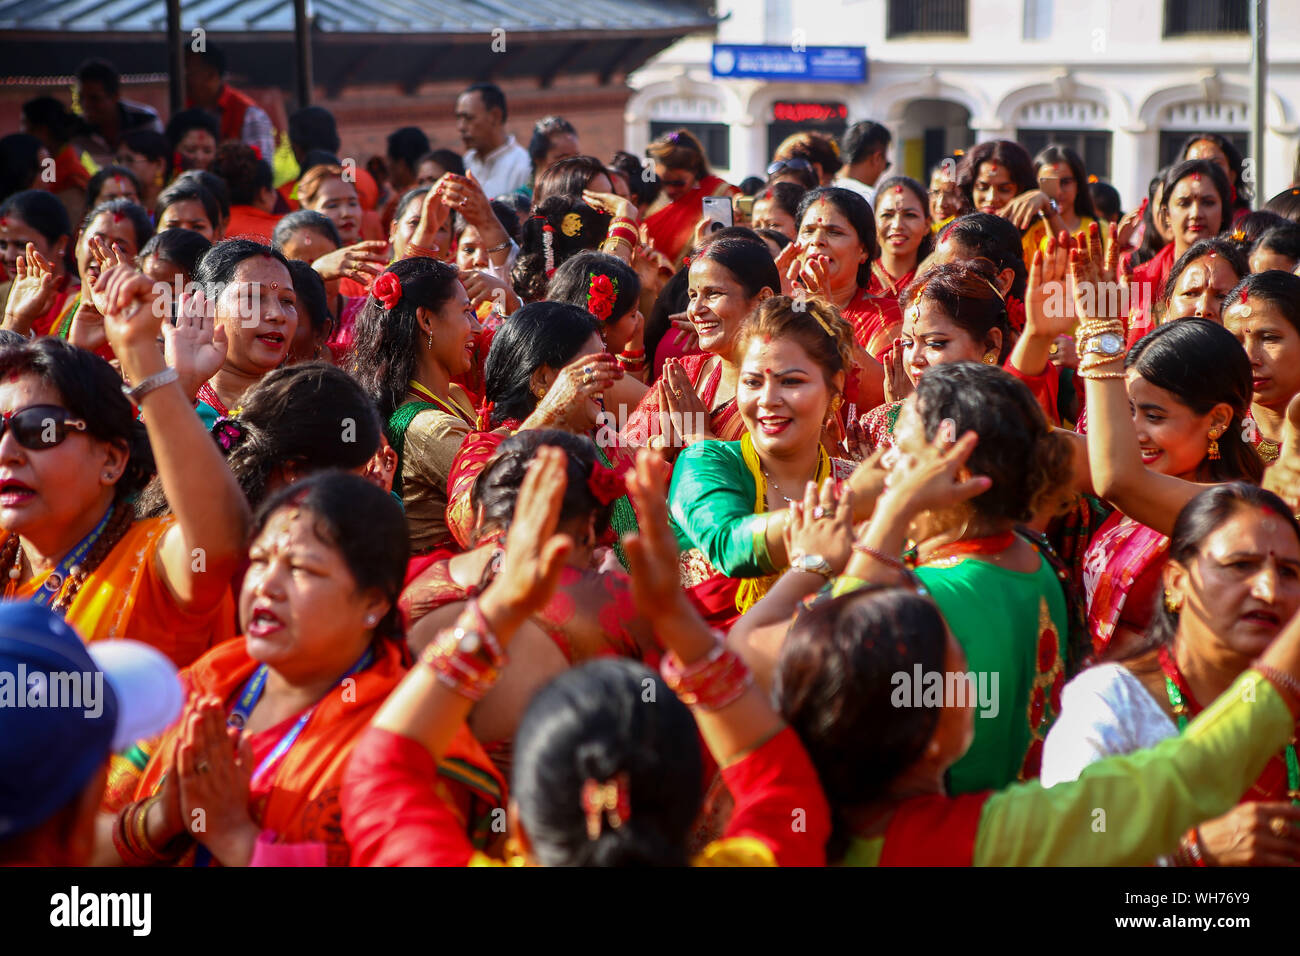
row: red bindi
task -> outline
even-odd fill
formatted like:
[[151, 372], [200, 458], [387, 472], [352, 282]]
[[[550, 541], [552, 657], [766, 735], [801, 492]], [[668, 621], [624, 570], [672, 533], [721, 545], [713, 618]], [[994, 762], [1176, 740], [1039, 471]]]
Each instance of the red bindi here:
[[1201, 174], [1197, 173], [1192, 173], [1189, 178], [1194, 182], [1199, 182], [1201, 178]]
[[113, 212], [113, 219], [114, 223], [118, 223], [122, 222], [125, 217], [123, 213], [119, 212]]
[[277, 282], [272, 282], [271, 285], [272, 290], [276, 290], [279, 287]]
[[892, 191], [896, 194], [900, 194], [903, 192], [903, 188], [901, 184], [895, 186]]

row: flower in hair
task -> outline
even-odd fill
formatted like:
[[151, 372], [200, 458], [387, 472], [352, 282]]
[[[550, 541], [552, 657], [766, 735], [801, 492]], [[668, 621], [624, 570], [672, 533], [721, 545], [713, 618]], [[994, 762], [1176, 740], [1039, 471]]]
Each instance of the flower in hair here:
[[244, 425], [235, 417], [235, 415], [219, 417], [212, 429], [212, 435], [225, 453], [230, 453], [242, 440], [245, 434]]
[[617, 469], [607, 467], [598, 460], [593, 463], [592, 469], [587, 481], [588, 488], [592, 494], [603, 506], [607, 506], [626, 494], [626, 472], [629, 470], [627, 466]]
[[617, 280], [603, 274], [595, 274], [590, 277], [586, 301], [587, 310], [595, 317], [602, 322], [608, 322], [612, 315], [619, 290]]
[[386, 310], [391, 311], [399, 304], [402, 296], [402, 289], [400, 281], [392, 272], [386, 271], [376, 278], [371, 289], [372, 293], [383, 305]]
[[626, 771], [621, 771], [603, 783], [588, 777], [583, 784], [581, 794], [582, 809], [586, 820], [588, 839], [594, 841], [600, 837], [605, 818], [612, 829], [618, 830], [631, 815], [629, 777]]
[[548, 278], [555, 272], [554, 249], [554, 227], [547, 221], [543, 227], [543, 244], [545, 273]]

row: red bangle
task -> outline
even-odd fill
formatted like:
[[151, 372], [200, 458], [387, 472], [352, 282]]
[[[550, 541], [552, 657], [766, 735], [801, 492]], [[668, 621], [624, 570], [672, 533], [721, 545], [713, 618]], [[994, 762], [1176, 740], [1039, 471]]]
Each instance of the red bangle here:
[[904, 573], [908, 571], [906, 564], [900, 559], [891, 557], [877, 550], [859, 542], [855, 542], [851, 547], [853, 551], [867, 555], [880, 563]]
[[406, 251], [406, 257], [413, 257], [437, 258], [439, 253], [436, 248], [431, 249], [426, 247], [420, 246], [412, 242], [407, 244]]
[[753, 682], [752, 674], [743, 660], [726, 646], [720, 633], [715, 631], [719, 644], [709, 655], [689, 666], [684, 666], [675, 652], [670, 651], [661, 661], [661, 674], [669, 688], [687, 705], [711, 711], [723, 708], [740, 698]]

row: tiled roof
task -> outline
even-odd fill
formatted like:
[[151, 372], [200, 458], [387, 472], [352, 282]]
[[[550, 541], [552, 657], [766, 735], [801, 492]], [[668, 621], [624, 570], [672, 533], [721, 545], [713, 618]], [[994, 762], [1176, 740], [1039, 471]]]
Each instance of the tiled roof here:
[[[487, 34], [496, 28], [525, 33], [568, 31], [628, 32], [642, 30], [689, 30], [714, 26], [707, 3], [654, 0], [380, 0], [374, 3], [358, 3], [353, 0], [312, 0], [309, 8], [319, 32], [362, 34]], [[0, 0], [0, 29], [28, 31], [162, 33], [167, 25], [164, 0]], [[293, 0], [188, 0], [182, 3], [182, 25], [186, 31], [199, 26], [215, 33], [259, 32], [292, 34], [294, 27]]]

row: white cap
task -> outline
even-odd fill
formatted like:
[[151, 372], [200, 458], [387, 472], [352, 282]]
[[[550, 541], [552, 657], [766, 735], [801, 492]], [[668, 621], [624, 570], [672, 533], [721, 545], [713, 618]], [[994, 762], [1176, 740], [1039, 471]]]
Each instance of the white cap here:
[[88, 653], [103, 672], [118, 701], [118, 718], [111, 746], [112, 752], [120, 752], [140, 740], [157, 736], [180, 716], [185, 700], [176, 667], [166, 656], [150, 645], [130, 640], [104, 640], [90, 643], [86, 647]]

